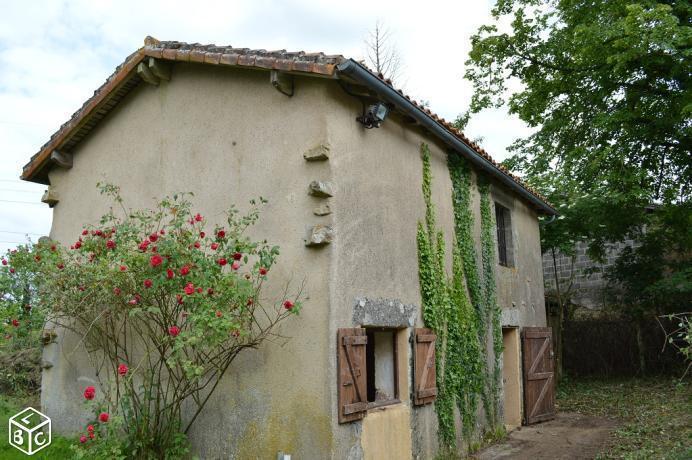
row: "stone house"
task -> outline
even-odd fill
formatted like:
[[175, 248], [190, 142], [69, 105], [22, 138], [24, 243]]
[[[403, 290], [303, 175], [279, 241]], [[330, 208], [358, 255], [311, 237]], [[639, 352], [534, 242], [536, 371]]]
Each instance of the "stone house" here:
[[[433, 458], [438, 450], [435, 375], [434, 335], [423, 328], [416, 236], [418, 222], [425, 218], [420, 148], [429, 144], [433, 180], [431, 194], [448, 248], [453, 245], [454, 215], [447, 155], [459, 155], [470, 165], [474, 247], [481, 248], [478, 177], [488, 181], [498, 228], [498, 258], [494, 261], [504, 343], [502, 404], [505, 424], [511, 427], [529, 419], [525, 399], [529, 386], [523, 382], [520, 332], [546, 326], [538, 216], [556, 214], [545, 200], [501, 167], [449, 123], [412, 100], [358, 62], [341, 56], [246, 49], [160, 41], [147, 37], [144, 46], [129, 56], [83, 106], [58, 130], [24, 168], [22, 179], [49, 185], [44, 200], [54, 209], [50, 238], [67, 244], [84, 223], [97, 221], [108, 203], [94, 191], [97, 180], [120, 185], [125, 200], [133, 207], [150, 206], [155, 198], [178, 191], [192, 191], [201, 213], [210, 216], [262, 194], [270, 202], [253, 232], [280, 246], [283, 252], [272, 274], [279, 280], [305, 280], [307, 297], [300, 317], [284, 326], [283, 334], [291, 338], [285, 346], [268, 346], [240, 354], [190, 434], [194, 452], [203, 458], [275, 458], [280, 451], [301, 458]], [[60, 434], [80, 430], [83, 416], [79, 396], [94, 372], [64, 351], [74, 349], [76, 338], [59, 333], [56, 342], [44, 348], [44, 359], [54, 365], [43, 372], [41, 406]], [[542, 386], [552, 386], [547, 366]]]

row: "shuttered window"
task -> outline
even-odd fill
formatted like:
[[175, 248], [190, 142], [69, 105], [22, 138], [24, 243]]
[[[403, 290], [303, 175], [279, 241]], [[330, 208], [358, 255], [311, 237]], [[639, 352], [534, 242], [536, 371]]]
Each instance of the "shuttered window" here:
[[338, 329], [337, 338], [337, 360], [338, 374], [337, 374], [339, 414], [338, 418], [340, 423], [350, 422], [361, 419], [365, 416], [368, 407], [367, 396], [367, 388], [366, 353], [367, 337], [365, 329], [359, 328], [344, 328]]
[[425, 328], [416, 328], [414, 335], [414, 384], [413, 399], [414, 405], [423, 405], [431, 403], [435, 400], [437, 392], [436, 383], [436, 365], [435, 348], [436, 336], [432, 330]]

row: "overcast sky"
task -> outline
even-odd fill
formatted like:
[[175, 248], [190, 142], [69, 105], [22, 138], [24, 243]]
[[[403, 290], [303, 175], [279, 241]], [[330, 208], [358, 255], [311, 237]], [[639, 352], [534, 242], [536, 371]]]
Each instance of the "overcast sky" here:
[[[39, 201], [45, 186], [18, 181], [22, 166], [93, 92], [125, 57], [143, 44], [144, 36], [151, 35], [161, 40], [174, 40], [253, 48], [319, 51], [360, 59], [365, 56], [364, 38], [379, 18], [391, 32], [404, 62], [403, 74], [400, 80], [409, 94], [420, 100], [428, 101], [432, 110], [451, 121], [468, 107], [472, 86], [462, 78], [471, 36], [480, 25], [490, 22], [491, 1], [428, 1], [422, 2], [381, 1], [318, 2], [278, 0], [202, 1], [180, 3], [154, 0], [142, 1], [21, 1], [0, 0], [0, 172], [0, 251], [26, 240], [26, 234], [34, 240], [50, 231], [51, 211]], [[497, 161], [507, 157], [506, 148], [516, 137], [527, 135], [527, 127], [499, 111], [480, 114], [473, 119], [466, 132], [470, 138], [484, 137], [483, 144]]]

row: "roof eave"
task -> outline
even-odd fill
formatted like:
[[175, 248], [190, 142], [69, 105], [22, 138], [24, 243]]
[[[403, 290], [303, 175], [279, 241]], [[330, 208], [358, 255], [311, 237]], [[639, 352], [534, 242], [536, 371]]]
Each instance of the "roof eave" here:
[[466, 158], [474, 165], [502, 183], [528, 201], [541, 212], [548, 215], [558, 215], [557, 210], [531, 192], [466, 143], [460, 139], [448, 129], [403, 95], [353, 59], [349, 59], [337, 66], [337, 71], [374, 91], [382, 97], [384, 101], [394, 105], [399, 110], [412, 118], [439, 138], [456, 152]]

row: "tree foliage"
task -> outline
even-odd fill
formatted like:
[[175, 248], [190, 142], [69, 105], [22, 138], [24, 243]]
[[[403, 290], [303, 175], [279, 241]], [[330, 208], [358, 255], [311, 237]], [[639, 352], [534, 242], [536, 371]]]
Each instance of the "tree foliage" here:
[[553, 202], [562, 214], [559, 220], [542, 228], [543, 249], [556, 248], [569, 255], [578, 240], [590, 241], [590, 255], [596, 259], [604, 257], [609, 243], [631, 237], [646, 243], [623, 259], [611, 279], [624, 288], [636, 285], [636, 266], [642, 266], [658, 248], [661, 254], [681, 254], [677, 257], [658, 257], [654, 276], [647, 280], [647, 287], [689, 265], [690, 238], [670, 238], [667, 225], [689, 234], [691, 170], [692, 90], [692, 33], [689, 1], [599, 0], [588, 2], [568, 0], [499, 0], [492, 12], [495, 23], [481, 27], [473, 37], [466, 78], [474, 84], [471, 112], [504, 106], [535, 130], [527, 137], [516, 141], [510, 148], [514, 155], [505, 162]]

